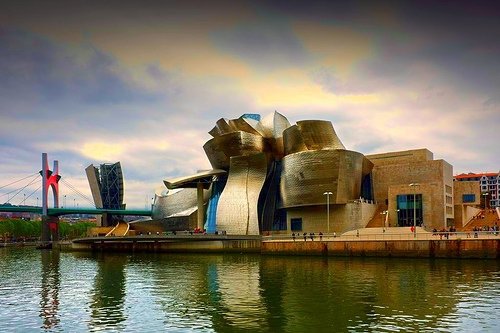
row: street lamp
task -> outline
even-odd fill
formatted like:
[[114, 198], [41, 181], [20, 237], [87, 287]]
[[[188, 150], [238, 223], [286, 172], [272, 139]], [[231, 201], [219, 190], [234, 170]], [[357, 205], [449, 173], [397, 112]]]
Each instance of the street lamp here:
[[387, 226], [387, 220], [388, 212], [389, 211], [385, 210], [380, 213], [380, 214], [384, 215], [384, 231], [385, 233], [385, 229]]
[[64, 195], [63, 200], [63, 208], [66, 208], [66, 196], [68, 195]]
[[413, 204], [414, 208], [414, 239], [416, 236], [416, 187], [420, 185], [421, 184], [416, 183], [412, 183], [408, 185], [413, 188], [413, 194], [414, 200]]
[[484, 196], [484, 209], [486, 212], [487, 206], [487, 197], [489, 193], [488, 192], [485, 192], [481, 194]]
[[330, 233], [330, 229], [329, 216], [329, 196], [333, 194], [332, 192], [328, 191], [326, 192], [325, 192], [322, 194], [327, 196], [327, 233]]

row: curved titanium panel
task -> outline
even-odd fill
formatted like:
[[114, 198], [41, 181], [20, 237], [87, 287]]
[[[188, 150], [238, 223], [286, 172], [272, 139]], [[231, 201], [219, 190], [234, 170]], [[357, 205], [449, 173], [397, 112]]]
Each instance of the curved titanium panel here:
[[257, 208], [259, 195], [266, 178], [267, 170], [267, 162], [265, 154], [260, 153], [252, 155], [232, 157], [229, 174], [225, 188], [220, 197], [217, 209], [217, 228], [221, 231], [225, 231], [229, 234], [250, 235], [259, 235], [258, 210]]
[[283, 137], [283, 133], [286, 129], [290, 127], [291, 125], [287, 118], [278, 112], [275, 111], [273, 116], [274, 120], [274, 128], [273, 135], [276, 139], [277, 138]]
[[297, 125], [293, 125], [285, 130], [283, 133], [283, 137], [284, 153], [285, 156], [294, 153], [309, 150], [305, 144], [300, 131]]
[[216, 123], [216, 127], [217, 127], [219, 131], [219, 135], [221, 135], [229, 133], [235, 131], [235, 129], [231, 127], [226, 119], [222, 118], [220, 118]]
[[283, 199], [283, 207], [287, 208], [290, 207], [312, 205], [322, 205], [327, 202], [323, 193], [329, 191], [333, 193], [329, 200], [333, 204], [344, 204], [359, 197], [361, 192], [361, 186], [364, 173], [368, 170], [363, 170], [363, 162], [365, 158], [361, 153], [345, 150], [320, 150], [316, 151], [306, 151], [288, 155], [283, 158], [283, 169], [280, 187], [280, 192]]
[[277, 138], [282, 138], [284, 130], [291, 126], [287, 118], [278, 112], [275, 111], [274, 113], [271, 113], [264, 117], [260, 122], [262, 130], [262, 135], [268, 138], [272, 137]]
[[261, 135], [261, 134], [256, 128], [258, 121], [256, 121], [252, 119], [248, 119], [241, 117], [237, 119], [235, 119], [229, 120], [229, 123], [232, 128], [236, 128], [237, 131], [242, 131], [257, 135]]
[[197, 188], [187, 188], [174, 192], [170, 192], [165, 196], [156, 196], [152, 212], [152, 219], [162, 218], [166, 218], [170, 216], [174, 215], [187, 210], [190, 208], [197, 207]]
[[222, 169], [227, 170], [229, 167], [231, 157], [236, 156], [245, 156], [266, 151], [266, 146], [264, 138], [262, 136], [240, 131], [219, 136], [207, 141], [203, 147], [211, 164], [214, 169]]
[[215, 126], [208, 132], [212, 137], [216, 137], [221, 135], [222, 134], [218, 127], [216, 126]]
[[336, 134], [330, 121], [310, 120], [306, 120], [304, 121], [298, 121], [297, 125], [301, 134], [305, 144], [309, 150], [332, 149], [346, 149]]

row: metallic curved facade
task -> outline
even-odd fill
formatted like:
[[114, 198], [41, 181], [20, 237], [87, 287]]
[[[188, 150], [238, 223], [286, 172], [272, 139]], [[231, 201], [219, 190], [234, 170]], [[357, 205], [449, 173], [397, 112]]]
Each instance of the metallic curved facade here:
[[297, 125], [293, 125], [285, 130], [283, 133], [284, 149], [284, 155], [288, 155], [294, 153], [308, 150], [307, 146], [306, 146], [301, 133]]
[[286, 208], [299, 206], [318, 205], [325, 205], [325, 198], [323, 193], [328, 191], [334, 193], [330, 198], [330, 204], [346, 204], [349, 200], [353, 200], [359, 198], [361, 194], [361, 187], [363, 178], [369, 171], [370, 162], [360, 153], [346, 150], [318, 150], [300, 152], [285, 156], [282, 161], [283, 167], [280, 188], [280, 192], [283, 202], [282, 207]]
[[[317, 208], [325, 205], [324, 192], [332, 192], [330, 203], [336, 205], [345, 205], [350, 201], [358, 198], [370, 189], [371, 179], [370, 174], [373, 164], [360, 153], [346, 150], [329, 121], [310, 120], [300, 121], [293, 127], [283, 115], [275, 112], [262, 119], [257, 114], [246, 114], [236, 119], [219, 119], [214, 127], [209, 133], [213, 138], [206, 142], [203, 148], [214, 170], [165, 182], [168, 188], [181, 187], [189, 187], [202, 176], [213, 176], [206, 184], [218, 180], [212, 188], [206, 220], [198, 212], [198, 227], [202, 221], [209, 232], [224, 231], [230, 234], [256, 235], [265, 231], [278, 230], [286, 230], [289, 226], [287, 215], [289, 211], [296, 215], [298, 210], [293, 207], [316, 206], [312, 211], [322, 211]], [[158, 198], [154, 210], [162, 216], [171, 216], [176, 213], [186, 212], [197, 204], [195, 189], [190, 192], [179, 193], [169, 198]], [[198, 192], [198, 207], [202, 207], [207, 198], [201, 199], [201, 192]]]
[[267, 163], [265, 155], [262, 153], [246, 156], [237, 156], [231, 158], [230, 172], [224, 190], [221, 194], [217, 210], [217, 229], [226, 231], [229, 234], [237, 234], [256, 235], [260, 234], [259, 225], [257, 204], [267, 173]]
[[222, 169], [226, 170], [229, 169], [230, 163], [230, 158], [234, 156], [246, 156], [266, 151], [266, 142], [262, 136], [242, 131], [238, 131], [236, 132], [228, 133], [214, 138], [205, 143], [203, 147], [211, 164], [214, 169]]
[[305, 120], [303, 121], [298, 121], [297, 126], [301, 134], [304, 144], [307, 146], [308, 150], [333, 149], [346, 149], [334, 131], [333, 126], [330, 121], [310, 120]]
[[197, 199], [196, 194], [197, 190], [193, 188], [185, 188], [175, 191], [169, 191], [166, 195], [162, 196], [155, 195], [155, 198], [153, 206], [152, 217], [153, 219], [162, 218], [167, 218], [174, 215], [178, 214], [189, 209], [197, 207]]

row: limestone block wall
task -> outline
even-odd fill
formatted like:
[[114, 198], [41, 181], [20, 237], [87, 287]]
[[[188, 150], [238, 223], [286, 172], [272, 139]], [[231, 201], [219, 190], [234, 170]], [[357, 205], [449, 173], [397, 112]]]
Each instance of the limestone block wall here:
[[[423, 221], [424, 225], [428, 230], [435, 228], [440, 229], [446, 226], [447, 222], [444, 209], [445, 205], [443, 193], [443, 186], [438, 182], [434, 182], [430, 183], [421, 183], [415, 190], [416, 194], [421, 194], [423, 203]], [[407, 185], [394, 185], [389, 188], [389, 207], [388, 205], [389, 216], [388, 220], [391, 226], [397, 226], [397, 215], [396, 211], [397, 207], [397, 195], [413, 194], [414, 189]]]
[[[454, 193], [454, 204], [480, 205], [480, 201], [481, 197], [479, 181], [453, 181]], [[463, 203], [463, 194], [475, 194], [475, 201], [471, 202]]]

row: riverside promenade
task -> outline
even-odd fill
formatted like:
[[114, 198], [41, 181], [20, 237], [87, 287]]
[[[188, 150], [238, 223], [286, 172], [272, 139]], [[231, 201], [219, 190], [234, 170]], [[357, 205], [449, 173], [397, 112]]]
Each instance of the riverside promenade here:
[[412, 233], [409, 227], [399, 228], [368, 228], [350, 231], [339, 236], [331, 234], [320, 236], [316, 233], [312, 238], [309, 232], [305, 237], [302, 232], [294, 238], [290, 235], [263, 236], [261, 254], [284, 255], [308, 255], [386, 257], [442, 258], [500, 258], [500, 234], [491, 231], [485, 232], [428, 232], [421, 228], [416, 228], [416, 232]]
[[71, 246], [65, 245], [60, 248], [70, 250], [99, 251], [146, 252], [197, 253], [258, 253], [268, 255], [302, 255], [325, 256], [405, 257], [422, 258], [483, 258], [500, 259], [500, 235], [495, 232], [456, 232], [450, 233], [440, 232], [436, 233], [428, 232], [418, 227], [415, 233], [410, 232], [410, 228], [394, 228], [368, 228], [350, 231], [341, 235], [332, 234], [324, 235], [306, 233], [305, 240], [302, 232], [293, 237], [289, 234], [277, 234], [266, 236], [208, 235], [192, 235], [188, 234], [168, 235], [152, 235], [113, 237], [90, 237], [73, 240]]

